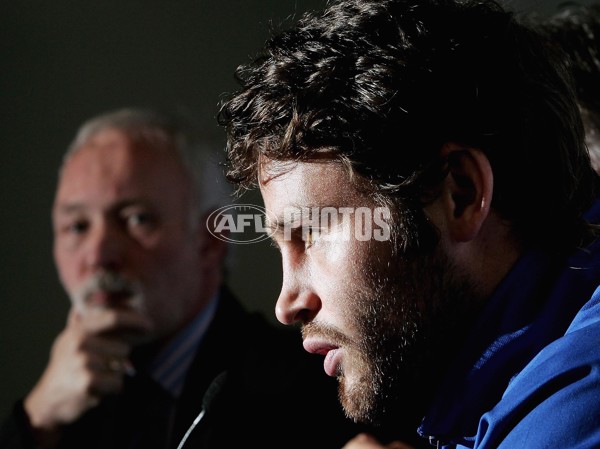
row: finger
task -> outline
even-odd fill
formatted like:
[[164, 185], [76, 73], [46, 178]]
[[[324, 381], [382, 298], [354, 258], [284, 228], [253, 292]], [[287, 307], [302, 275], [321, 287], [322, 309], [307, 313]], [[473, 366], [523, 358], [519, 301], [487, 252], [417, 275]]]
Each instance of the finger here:
[[370, 435], [365, 433], [360, 433], [350, 440], [344, 445], [342, 449], [381, 449], [385, 448], [377, 439]]
[[88, 354], [86, 358], [85, 367], [86, 374], [84, 376], [85, 381], [88, 385], [88, 390], [90, 393], [97, 392], [98, 386], [97, 388], [98, 383], [102, 384], [111, 379], [122, 379], [131, 364], [128, 360], [116, 357], [106, 357], [95, 354]]
[[406, 444], [402, 442], [398, 441], [394, 441], [385, 446], [388, 449], [414, 449], [413, 447]]
[[127, 358], [110, 355], [102, 355], [95, 353], [86, 354], [85, 369], [95, 373], [110, 373], [123, 374], [127, 373], [133, 368], [131, 363]]
[[100, 367], [103, 372], [112, 373], [120, 376], [127, 375], [131, 376], [135, 374], [135, 370], [132, 364], [128, 359], [124, 359], [115, 357], [106, 357], [101, 360]]
[[116, 374], [122, 376], [124, 375], [133, 376], [136, 371], [133, 365], [126, 354], [110, 352], [89, 352], [85, 354], [85, 360], [84, 364], [86, 369], [94, 372], [107, 373], [105, 372]]
[[132, 363], [128, 359], [124, 359], [113, 357], [109, 357], [111, 358], [107, 358], [105, 364], [108, 370], [108, 371], [112, 372], [116, 374], [133, 376], [135, 373], [135, 369]]
[[93, 396], [105, 396], [111, 394], [117, 394], [121, 392], [124, 384], [123, 374], [114, 372], [108, 371], [106, 372], [98, 372], [91, 379], [89, 387], [89, 393]]
[[121, 359], [128, 358], [131, 351], [131, 346], [125, 342], [116, 338], [112, 338], [103, 336], [89, 336], [81, 346], [83, 351], [96, 354], [105, 358], [114, 357]]
[[94, 334], [112, 333], [119, 332], [128, 332], [136, 334], [144, 334], [150, 332], [152, 328], [152, 324], [148, 318], [137, 311], [126, 309], [100, 308], [93, 308], [81, 318], [82, 325], [86, 332]]
[[74, 326], [78, 324], [76, 323], [80, 323], [82, 316], [81, 314], [75, 306], [72, 306], [69, 311], [67, 318], [67, 326]]

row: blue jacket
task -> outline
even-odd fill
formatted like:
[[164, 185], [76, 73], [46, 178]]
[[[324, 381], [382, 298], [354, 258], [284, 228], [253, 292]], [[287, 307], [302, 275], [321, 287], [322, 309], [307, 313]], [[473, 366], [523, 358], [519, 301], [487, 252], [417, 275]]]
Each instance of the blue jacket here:
[[[600, 448], [600, 287], [600, 237], [589, 246], [578, 250], [566, 260], [551, 257], [546, 253], [532, 251], [524, 255], [496, 290], [462, 352], [452, 367], [419, 429], [420, 434], [429, 438], [440, 447], [475, 448], [479, 449]], [[596, 203], [587, 215], [591, 222], [598, 223], [600, 216], [600, 204]]]

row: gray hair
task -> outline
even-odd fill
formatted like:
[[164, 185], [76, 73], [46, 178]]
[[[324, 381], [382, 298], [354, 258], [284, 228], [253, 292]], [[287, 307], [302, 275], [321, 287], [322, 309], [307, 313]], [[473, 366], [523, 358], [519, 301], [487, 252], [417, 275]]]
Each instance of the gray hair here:
[[196, 128], [187, 120], [182, 117], [149, 109], [135, 108], [124, 108], [104, 113], [91, 118], [82, 124], [64, 156], [63, 164], [98, 132], [108, 129], [116, 129], [123, 132], [134, 141], [148, 142], [155, 147], [173, 147], [177, 152], [193, 183], [195, 192], [197, 211], [201, 216], [223, 206], [230, 204], [233, 190], [231, 186], [226, 179], [221, 168], [221, 161], [213, 145], [203, 136], [198, 136]]

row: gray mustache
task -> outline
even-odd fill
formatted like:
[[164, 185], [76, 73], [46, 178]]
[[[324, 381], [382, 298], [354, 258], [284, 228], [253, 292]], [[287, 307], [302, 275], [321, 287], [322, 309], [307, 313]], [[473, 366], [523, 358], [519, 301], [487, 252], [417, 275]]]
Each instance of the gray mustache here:
[[118, 273], [105, 271], [96, 274], [91, 277], [74, 293], [72, 298], [74, 303], [80, 307], [85, 306], [88, 300], [94, 293], [101, 292], [105, 292], [111, 294], [119, 294], [125, 297], [129, 297], [133, 302], [131, 305], [136, 308], [142, 307], [143, 299], [141, 283], [135, 280], [129, 279]]
[[106, 272], [99, 275], [92, 277], [89, 282], [88, 288], [91, 292], [98, 291], [104, 291], [112, 293], [133, 293], [135, 290], [135, 283], [116, 273]]

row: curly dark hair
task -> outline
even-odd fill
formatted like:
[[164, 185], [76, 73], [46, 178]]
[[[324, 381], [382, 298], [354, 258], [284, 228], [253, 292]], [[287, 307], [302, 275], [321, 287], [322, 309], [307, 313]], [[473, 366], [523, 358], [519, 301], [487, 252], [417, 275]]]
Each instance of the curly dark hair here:
[[326, 157], [343, 161], [363, 179], [368, 179], [375, 192], [414, 205], [445, 176], [445, 161], [439, 159], [442, 144], [452, 142], [483, 150], [492, 164], [494, 176], [494, 197], [491, 206], [512, 223], [516, 236], [529, 246], [579, 245], [586, 229], [581, 214], [593, 204], [595, 177], [583, 141], [583, 129], [568, 70], [563, 59], [538, 31], [519, 22], [514, 15], [493, 1], [412, 0], [343, 0], [330, 4], [322, 13], [305, 13], [294, 27], [273, 36], [259, 56], [236, 70], [236, 79], [242, 88], [222, 104], [217, 120], [227, 128], [228, 178], [241, 189], [255, 187], [261, 159], [290, 160], [311, 160]]

